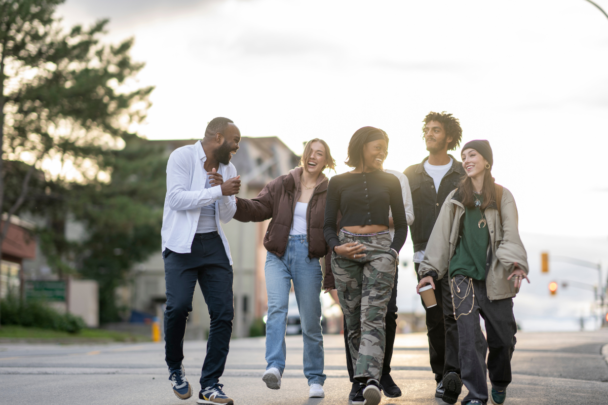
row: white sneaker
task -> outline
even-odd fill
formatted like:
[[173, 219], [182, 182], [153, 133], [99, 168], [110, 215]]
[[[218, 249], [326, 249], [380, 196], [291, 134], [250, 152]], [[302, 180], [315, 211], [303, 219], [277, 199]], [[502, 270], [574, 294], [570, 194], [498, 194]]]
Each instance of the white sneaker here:
[[272, 367], [272, 368], [267, 369], [263, 375], [262, 379], [266, 384], [268, 388], [278, 390], [276, 389], [280, 389], [281, 383], [281, 375], [280, 371], [276, 368]]
[[321, 384], [311, 384], [309, 393], [309, 397], [312, 398], [324, 398], [324, 393], [323, 386], [319, 385]]

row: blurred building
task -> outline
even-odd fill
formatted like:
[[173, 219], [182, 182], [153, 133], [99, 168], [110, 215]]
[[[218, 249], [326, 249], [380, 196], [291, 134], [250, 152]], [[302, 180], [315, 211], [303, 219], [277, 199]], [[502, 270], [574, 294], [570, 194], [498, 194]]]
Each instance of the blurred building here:
[[[244, 337], [249, 335], [249, 328], [254, 320], [262, 317], [267, 308], [267, 298], [265, 286], [264, 269], [266, 251], [263, 245], [263, 240], [269, 220], [263, 223], [241, 223], [234, 220], [222, 225], [232, 250], [234, 277], [234, 296], [235, 316], [233, 333], [235, 337]], [[240, 143], [240, 149], [231, 159], [243, 181], [239, 196], [243, 198], [254, 198], [268, 182], [281, 175], [285, 174], [298, 165], [300, 157], [294, 153], [277, 137], [265, 137], [257, 138], [243, 137]], [[119, 292], [124, 303], [129, 305], [133, 310], [158, 316], [162, 321], [165, 299], [164, 266], [160, 250], [160, 234], [159, 236], [159, 251], [155, 253], [145, 262], [135, 266], [131, 285]], [[197, 286], [193, 302], [193, 311], [190, 315], [186, 333], [186, 339], [199, 339], [206, 338], [209, 328], [209, 318], [208, 311], [201, 292]], [[164, 146], [168, 155], [178, 147], [195, 143], [197, 139], [182, 140], [150, 141], [151, 143]]]
[[[11, 217], [9, 226], [6, 238], [3, 242], [1, 250], [0, 273], [0, 298], [5, 297], [9, 291], [19, 295], [23, 294], [24, 277], [23, 264], [24, 260], [35, 258], [37, 244], [35, 238], [31, 235], [30, 230], [33, 229], [33, 225], [16, 217]], [[0, 222], [0, 232], [2, 232], [6, 223], [6, 214]]]

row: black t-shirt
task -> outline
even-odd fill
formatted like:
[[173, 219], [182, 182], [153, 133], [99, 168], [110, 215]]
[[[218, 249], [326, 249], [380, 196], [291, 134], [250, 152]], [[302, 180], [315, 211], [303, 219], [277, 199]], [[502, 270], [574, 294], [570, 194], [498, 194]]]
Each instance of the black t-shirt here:
[[400, 182], [394, 175], [377, 170], [369, 173], [345, 173], [331, 178], [328, 187], [325, 214], [324, 232], [325, 238], [331, 250], [340, 243], [337, 233], [337, 219], [338, 211], [341, 211], [342, 217], [340, 221], [340, 227], [349, 226], [384, 225], [389, 226], [389, 207], [392, 211], [395, 233], [391, 248], [399, 252], [405, 242], [407, 235], [407, 224]]

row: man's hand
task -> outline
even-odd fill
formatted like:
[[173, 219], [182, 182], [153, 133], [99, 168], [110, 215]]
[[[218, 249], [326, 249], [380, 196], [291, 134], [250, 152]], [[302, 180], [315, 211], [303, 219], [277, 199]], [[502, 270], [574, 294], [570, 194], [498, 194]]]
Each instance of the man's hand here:
[[226, 181], [221, 184], [222, 195], [227, 196], [229, 196], [237, 194], [240, 190], [241, 183], [240, 176], [236, 176], [236, 177], [230, 179]]
[[435, 290], [435, 286], [433, 280], [434, 279], [430, 276], [425, 276], [427, 277], [422, 278], [416, 288], [417, 293], [420, 294], [419, 290], [426, 285], [430, 284], [432, 286], [433, 290]]
[[365, 253], [360, 253], [366, 250], [365, 246], [358, 242], [352, 242], [337, 246], [334, 249], [335, 253], [343, 257], [350, 259], [357, 259], [366, 257]]
[[223, 176], [219, 173], [217, 172], [215, 168], [213, 168], [211, 172], [208, 172], [209, 179], [211, 187], [216, 186], [221, 186], [223, 183]]
[[515, 262], [514, 265], [514, 270], [512, 274], [507, 278], [507, 280], [511, 280], [511, 278], [514, 278], [514, 284], [515, 288], [520, 288], [523, 282], [523, 279], [526, 279], [530, 284], [530, 281], [524, 271], [519, 266], [517, 262]]

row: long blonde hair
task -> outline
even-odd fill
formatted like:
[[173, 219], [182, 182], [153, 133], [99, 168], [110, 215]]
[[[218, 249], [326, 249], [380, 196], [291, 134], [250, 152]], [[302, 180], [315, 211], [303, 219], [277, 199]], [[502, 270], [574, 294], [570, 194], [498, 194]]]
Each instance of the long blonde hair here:
[[304, 149], [304, 151], [301, 157], [300, 163], [300, 167], [304, 167], [310, 155], [312, 147], [312, 143], [317, 142], [321, 143], [324, 146], [326, 155], [326, 164], [324, 168], [328, 168], [335, 171], [335, 159], [332, 157], [330, 149], [327, 143], [323, 140], [319, 138], [315, 138], [309, 141], [308, 141]]

